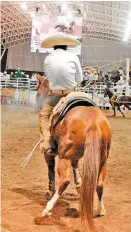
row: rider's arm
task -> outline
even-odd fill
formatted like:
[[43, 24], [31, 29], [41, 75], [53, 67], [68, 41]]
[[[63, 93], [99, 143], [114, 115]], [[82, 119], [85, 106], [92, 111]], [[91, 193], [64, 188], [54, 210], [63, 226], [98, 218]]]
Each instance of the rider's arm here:
[[47, 81], [48, 79], [48, 72], [49, 68], [50, 68], [48, 64], [48, 61], [50, 58], [49, 59], [50, 55], [47, 55], [44, 61], [44, 73], [46, 77]]
[[81, 65], [78, 57], [76, 55], [75, 59], [76, 67], [76, 81], [79, 85], [83, 80], [83, 77]]

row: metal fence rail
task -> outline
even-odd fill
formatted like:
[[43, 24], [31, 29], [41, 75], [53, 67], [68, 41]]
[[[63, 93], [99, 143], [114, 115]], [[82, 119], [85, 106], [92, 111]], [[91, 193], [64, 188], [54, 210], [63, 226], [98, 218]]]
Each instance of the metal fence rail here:
[[28, 78], [19, 78], [15, 79], [17, 78], [13, 78], [11, 79], [5, 80], [1, 80], [1, 88], [9, 88], [20, 89], [24, 88], [22, 89], [26, 89], [30, 90], [35, 89], [36, 84], [37, 86], [37, 81], [34, 81]]
[[[14, 90], [14, 94], [13, 98], [11, 97], [7, 97], [2, 96], [2, 102], [7, 102], [7, 104], [15, 104], [19, 103], [24, 104], [26, 103], [35, 106], [36, 102], [36, 97], [37, 93], [36, 89], [37, 81], [29, 79], [30, 78], [22, 78], [16, 79], [18, 78], [13, 78], [9, 79], [9, 78], [4, 80], [2, 79], [0, 84], [2, 90]], [[102, 82], [97, 82], [97, 84], [92, 86], [88, 86], [87, 88], [79, 88], [79, 91], [82, 91], [88, 93], [98, 106], [105, 107], [111, 107], [110, 103], [108, 98], [104, 98], [104, 90], [106, 87], [106, 85]], [[126, 88], [122, 88], [122, 87], [117, 90], [118, 95], [119, 93], [120, 95], [125, 94]], [[129, 95], [131, 95], [131, 86], [129, 86]], [[111, 87], [113, 88], [115, 87], [113, 83]]]

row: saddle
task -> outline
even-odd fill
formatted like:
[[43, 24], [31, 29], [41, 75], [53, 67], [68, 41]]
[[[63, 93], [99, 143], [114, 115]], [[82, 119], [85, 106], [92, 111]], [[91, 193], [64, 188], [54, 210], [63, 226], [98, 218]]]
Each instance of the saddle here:
[[58, 103], [54, 108], [51, 115], [50, 119], [52, 122], [52, 118], [56, 118], [54, 117], [57, 116], [55, 121], [54, 119], [53, 121], [52, 128], [54, 128], [64, 117], [69, 110], [77, 106], [90, 106], [97, 107], [96, 103], [92, 100], [88, 94], [83, 92], [70, 92], [66, 97], [62, 97], [60, 101]]

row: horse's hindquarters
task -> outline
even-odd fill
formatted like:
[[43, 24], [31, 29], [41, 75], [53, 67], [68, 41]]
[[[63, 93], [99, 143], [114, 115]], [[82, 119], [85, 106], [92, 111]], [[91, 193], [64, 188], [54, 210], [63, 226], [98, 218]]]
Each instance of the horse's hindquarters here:
[[[58, 153], [60, 157], [60, 158], [64, 158], [74, 160], [78, 160], [83, 156], [84, 150], [84, 144], [87, 131], [88, 125], [95, 122], [96, 123], [100, 126], [101, 132], [103, 134], [103, 138], [108, 131], [110, 131], [110, 128], [106, 118], [103, 113], [99, 108], [93, 107], [77, 106], [70, 110], [65, 116], [62, 122], [61, 123], [56, 126], [56, 130], [54, 128], [54, 136], [56, 131], [58, 139], [58, 145], [59, 149]], [[59, 130], [59, 126], [60, 124], [60, 133], [57, 133]], [[106, 129], [106, 133], [104, 132]]]

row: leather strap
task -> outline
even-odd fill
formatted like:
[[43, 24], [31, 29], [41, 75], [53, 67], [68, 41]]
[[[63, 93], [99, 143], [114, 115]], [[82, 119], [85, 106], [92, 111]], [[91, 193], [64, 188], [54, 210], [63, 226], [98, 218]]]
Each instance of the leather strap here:
[[75, 86], [74, 88], [70, 89], [60, 90], [50, 90], [50, 94], [48, 95], [56, 95], [57, 96], [66, 95], [72, 92], [77, 90]]

